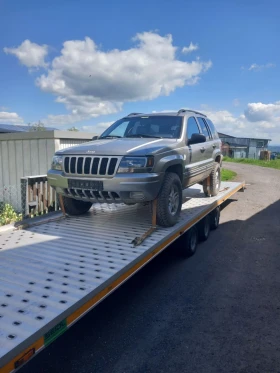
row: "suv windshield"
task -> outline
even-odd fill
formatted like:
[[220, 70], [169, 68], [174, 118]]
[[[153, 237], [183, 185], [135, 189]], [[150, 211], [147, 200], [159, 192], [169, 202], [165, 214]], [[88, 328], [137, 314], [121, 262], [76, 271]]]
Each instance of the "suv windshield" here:
[[182, 122], [182, 117], [172, 116], [140, 116], [138, 117], [129, 117], [119, 120], [109, 127], [99, 138], [112, 138], [127, 137], [131, 138], [135, 137], [156, 138], [179, 138], [181, 134]]

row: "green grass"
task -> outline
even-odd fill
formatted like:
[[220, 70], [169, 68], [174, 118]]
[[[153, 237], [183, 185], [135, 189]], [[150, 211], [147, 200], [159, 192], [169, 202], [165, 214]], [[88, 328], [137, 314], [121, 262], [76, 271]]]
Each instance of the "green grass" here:
[[234, 172], [230, 170], [226, 169], [222, 169], [221, 176], [221, 180], [224, 181], [229, 181], [233, 179], [237, 174]]
[[273, 160], [267, 161], [263, 160], [249, 159], [245, 158], [235, 159], [227, 157], [225, 157], [224, 156], [223, 161], [227, 162], [240, 163], [253, 165], [258, 166], [266, 167], [271, 168], [280, 169], [280, 159]]

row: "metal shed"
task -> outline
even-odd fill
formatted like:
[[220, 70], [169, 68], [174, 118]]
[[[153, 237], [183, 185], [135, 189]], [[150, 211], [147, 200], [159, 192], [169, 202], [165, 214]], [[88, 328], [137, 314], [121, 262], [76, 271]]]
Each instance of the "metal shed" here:
[[0, 134], [0, 202], [10, 203], [16, 210], [20, 211], [21, 207], [21, 202], [20, 179], [25, 176], [45, 175], [51, 164], [52, 157], [57, 150], [77, 145], [91, 140], [94, 135], [93, 133], [64, 131], [58, 131], [21, 132]]

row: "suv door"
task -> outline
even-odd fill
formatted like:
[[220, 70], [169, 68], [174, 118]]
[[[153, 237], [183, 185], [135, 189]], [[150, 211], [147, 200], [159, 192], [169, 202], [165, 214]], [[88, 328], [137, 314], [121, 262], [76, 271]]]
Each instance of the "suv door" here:
[[198, 116], [197, 117], [197, 118], [202, 134], [206, 136], [206, 141], [203, 145], [204, 148], [203, 155], [205, 163], [205, 173], [204, 178], [208, 176], [211, 172], [213, 168], [214, 162], [214, 157], [213, 155], [215, 147], [216, 146], [213, 140], [211, 132], [208, 125], [205, 120], [206, 119]]
[[213, 123], [209, 118], [205, 118], [205, 120], [211, 132], [212, 136], [212, 143], [214, 160], [215, 159], [217, 154], [218, 156], [221, 152], [221, 141], [219, 137], [218, 133]]
[[194, 116], [187, 118], [186, 129], [186, 142], [189, 152], [189, 157], [187, 157], [185, 165], [185, 187], [192, 185], [196, 183], [201, 180], [205, 172], [205, 157], [203, 148], [205, 148], [205, 143], [193, 144], [189, 145], [188, 142], [193, 134], [200, 134], [201, 132], [196, 120]]

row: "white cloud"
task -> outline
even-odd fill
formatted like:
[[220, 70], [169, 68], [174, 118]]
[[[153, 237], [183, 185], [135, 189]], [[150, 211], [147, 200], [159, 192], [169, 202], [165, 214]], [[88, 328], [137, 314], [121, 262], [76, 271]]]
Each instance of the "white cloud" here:
[[197, 44], [193, 44], [192, 41], [188, 47], [184, 47], [182, 48], [182, 52], [188, 54], [186, 53], [190, 53], [196, 50], [198, 50], [198, 48], [199, 48]]
[[261, 65], [254, 63], [248, 68], [249, 71], [253, 71], [257, 72], [261, 71], [265, 69], [272, 68], [276, 67], [276, 65], [272, 63], [268, 63]]
[[216, 126], [218, 131], [227, 134], [240, 137], [251, 137], [268, 138], [272, 139], [273, 143], [280, 143], [280, 101], [273, 104], [253, 103], [249, 103], [244, 111], [244, 114], [237, 116], [226, 110], [214, 111], [216, 110], [203, 111], [213, 121]]
[[151, 100], [163, 95], [167, 96], [179, 87], [196, 84], [201, 74], [209, 69], [212, 65], [211, 61], [204, 62], [197, 60], [186, 62], [176, 59], [176, 48], [173, 44], [172, 35], [163, 36], [150, 32], [138, 33], [133, 40], [135, 44], [131, 49], [102, 51], [89, 36], [82, 40], [71, 40], [64, 43], [60, 55], [53, 60], [50, 68], [47, 73], [38, 78], [36, 82], [40, 89], [56, 96], [56, 101], [64, 104], [71, 113], [65, 116], [49, 116], [48, 123], [55, 124], [56, 119], [62, 124], [67, 124], [101, 115], [115, 113], [121, 110], [123, 103], [130, 101]]
[[23, 124], [24, 122], [23, 118], [20, 117], [17, 113], [13, 112], [0, 111], [0, 123], [3, 124]]
[[109, 122], [101, 122], [95, 125], [86, 125], [81, 127], [81, 129], [82, 131], [93, 132], [97, 134], [100, 134], [105, 130], [113, 123], [115, 122], [111, 121]]
[[280, 115], [280, 101], [279, 101], [272, 104], [264, 104], [260, 102], [258, 103], [249, 103], [247, 108], [244, 113], [247, 119], [252, 122], [266, 121], [270, 121], [274, 119], [275, 115]]
[[48, 45], [41, 45], [31, 42], [27, 39], [19, 46], [15, 48], [9, 48], [5, 47], [4, 50], [5, 53], [14, 55], [18, 58], [21, 63], [29, 68], [47, 67], [47, 63], [45, 62], [45, 58], [48, 53]]

